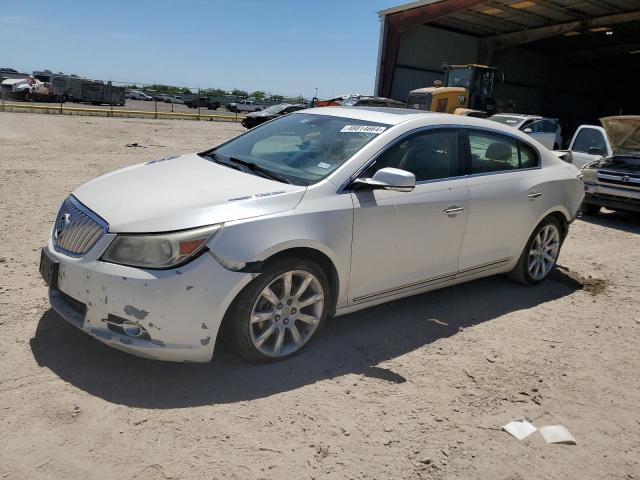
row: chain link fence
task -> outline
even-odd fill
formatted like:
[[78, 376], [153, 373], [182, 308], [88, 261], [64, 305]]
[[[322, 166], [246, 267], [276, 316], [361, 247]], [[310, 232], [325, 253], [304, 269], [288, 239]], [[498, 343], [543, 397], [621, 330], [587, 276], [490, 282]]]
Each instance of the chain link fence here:
[[9, 69], [0, 69], [0, 94], [2, 111], [13, 110], [28, 110], [49, 113], [118, 116], [139, 116], [157, 118], [191, 118], [201, 120], [241, 121], [245, 113], [265, 109], [272, 105], [283, 103], [309, 103], [302, 96], [290, 97], [259, 92], [246, 92], [239, 90], [228, 92], [219, 89], [144, 83], [131, 81], [100, 81], [48, 71], [35, 71], [31, 74], [22, 73]]

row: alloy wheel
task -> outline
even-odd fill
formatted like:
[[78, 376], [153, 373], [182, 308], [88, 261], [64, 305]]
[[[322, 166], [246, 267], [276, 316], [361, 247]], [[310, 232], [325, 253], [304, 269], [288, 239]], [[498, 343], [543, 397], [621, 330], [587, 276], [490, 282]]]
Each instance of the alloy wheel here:
[[550, 223], [544, 226], [535, 237], [529, 252], [528, 271], [535, 282], [541, 280], [547, 276], [554, 266], [558, 256], [560, 248], [560, 233], [556, 225]]
[[324, 308], [325, 297], [321, 283], [313, 274], [302, 270], [294, 270], [283, 273], [277, 277], [262, 290], [253, 306], [250, 318], [250, 337], [255, 348], [264, 355], [270, 357], [282, 357], [290, 355], [304, 346], [314, 334], [321, 320]]

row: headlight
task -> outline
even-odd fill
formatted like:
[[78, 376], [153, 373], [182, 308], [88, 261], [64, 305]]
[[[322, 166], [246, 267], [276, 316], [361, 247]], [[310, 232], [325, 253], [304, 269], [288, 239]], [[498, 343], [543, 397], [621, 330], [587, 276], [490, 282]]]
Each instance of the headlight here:
[[596, 162], [591, 162], [587, 164], [582, 167], [581, 171], [583, 175], [583, 183], [597, 183], [597, 168], [600, 161], [594, 161]]
[[174, 267], [183, 263], [203, 249], [207, 241], [212, 238], [223, 225], [219, 224], [190, 230], [161, 234], [133, 235], [123, 234], [116, 237], [102, 257], [102, 261], [137, 267], [156, 269], [164, 269]]

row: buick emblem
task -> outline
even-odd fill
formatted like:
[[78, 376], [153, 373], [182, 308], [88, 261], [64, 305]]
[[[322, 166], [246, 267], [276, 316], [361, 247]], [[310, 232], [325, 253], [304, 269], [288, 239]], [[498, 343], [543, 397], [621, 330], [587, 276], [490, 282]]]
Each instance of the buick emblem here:
[[624, 183], [628, 183], [630, 181], [630, 177], [628, 175], [624, 175], [622, 178], [622, 180]]
[[61, 236], [63, 232], [67, 229], [71, 222], [70, 215], [69, 213], [65, 213], [61, 215], [56, 224], [54, 234], [54, 236], [57, 240]]

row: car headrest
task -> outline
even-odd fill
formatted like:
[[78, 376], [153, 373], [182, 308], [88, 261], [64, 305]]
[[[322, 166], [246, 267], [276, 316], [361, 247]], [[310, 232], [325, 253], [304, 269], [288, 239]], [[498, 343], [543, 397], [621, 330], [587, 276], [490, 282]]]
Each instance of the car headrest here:
[[489, 160], [505, 161], [511, 159], [512, 155], [512, 149], [511, 145], [505, 143], [499, 142], [495, 142], [490, 144], [486, 151], [485, 157]]

